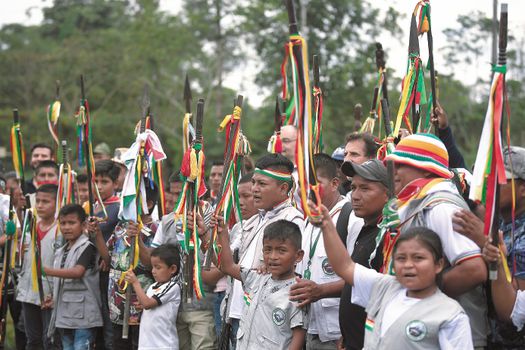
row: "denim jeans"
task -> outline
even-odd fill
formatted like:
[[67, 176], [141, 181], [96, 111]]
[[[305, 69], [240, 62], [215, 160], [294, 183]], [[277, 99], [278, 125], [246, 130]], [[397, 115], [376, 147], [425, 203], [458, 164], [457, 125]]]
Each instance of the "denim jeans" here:
[[216, 292], [216, 298], [214, 302], [213, 310], [214, 314], [214, 320], [216, 332], [217, 336], [220, 336], [222, 327], [222, 319], [220, 313], [220, 309], [221, 303], [223, 299], [225, 296], [225, 291], [220, 291], [222, 292]]
[[59, 329], [61, 335], [63, 350], [90, 350], [94, 348], [94, 343], [96, 332], [96, 328], [80, 329], [64, 329]]

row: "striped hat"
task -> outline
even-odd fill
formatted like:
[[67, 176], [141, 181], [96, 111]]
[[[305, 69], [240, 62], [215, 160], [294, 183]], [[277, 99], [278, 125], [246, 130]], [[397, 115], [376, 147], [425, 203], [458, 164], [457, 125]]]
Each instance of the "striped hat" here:
[[453, 173], [448, 169], [449, 163], [449, 158], [447, 150], [444, 144], [435, 135], [424, 133], [417, 133], [404, 138], [398, 143], [393, 153], [387, 156], [385, 160], [393, 160], [394, 162], [404, 164], [433, 173], [440, 177], [449, 179], [453, 177]]

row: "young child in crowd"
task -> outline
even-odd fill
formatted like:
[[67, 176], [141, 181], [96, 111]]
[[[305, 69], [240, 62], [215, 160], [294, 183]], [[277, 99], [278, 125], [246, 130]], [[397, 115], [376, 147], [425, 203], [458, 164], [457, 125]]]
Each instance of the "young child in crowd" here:
[[70, 204], [63, 207], [60, 211], [58, 217], [61, 232], [66, 242], [56, 253], [53, 267], [44, 266], [45, 275], [54, 277], [54, 307], [48, 334], [53, 334], [56, 327], [61, 335], [63, 350], [92, 349], [95, 338], [95, 327], [102, 327], [101, 303], [99, 285], [99, 279], [96, 248], [84, 233], [86, 226], [86, 214], [83, 208], [77, 204]]
[[82, 205], [85, 203], [89, 200], [88, 178], [86, 174], [79, 174], [76, 178], [77, 202]]
[[310, 220], [321, 227], [328, 258], [337, 274], [353, 286], [352, 295], [352, 302], [366, 308], [367, 316], [365, 327], [364, 349], [473, 349], [470, 326], [468, 318], [458, 302], [450, 298], [440, 291], [437, 280], [443, 270], [444, 262], [440, 238], [435, 232], [423, 227], [410, 228], [398, 238], [393, 249], [393, 259], [396, 276], [384, 275], [376, 271], [355, 263], [348, 254], [325, 207], [321, 205], [321, 218]]
[[264, 263], [270, 274], [258, 274], [256, 270], [247, 269], [237, 264], [234, 264], [227, 231], [224, 227], [219, 227], [219, 241], [222, 248], [220, 266], [221, 271], [243, 282], [246, 303], [240, 323], [240, 327], [237, 334], [237, 349], [286, 349], [299, 350], [303, 348], [306, 331], [303, 327], [306, 318], [301, 309], [294, 303], [289, 300], [289, 293], [290, 287], [295, 281], [295, 265], [302, 260], [304, 253], [301, 249], [302, 238], [300, 229], [295, 223], [284, 220], [279, 220], [268, 225], [264, 230], [263, 243], [263, 257]]
[[156, 283], [152, 284], [145, 293], [140, 282], [132, 270], [128, 271], [125, 278], [127, 282], [131, 284], [143, 309], [140, 325], [139, 350], [179, 350], [179, 345], [176, 324], [177, 315], [181, 297], [181, 292], [177, 276], [180, 269], [180, 255], [179, 250], [176, 246], [169, 244], [165, 244], [151, 250], [151, 259], [152, 273]]
[[[23, 262], [18, 281], [16, 299], [22, 303], [22, 310], [25, 320], [32, 320], [25, 323], [27, 342], [27, 348], [32, 349], [40, 348], [48, 350], [58, 348], [56, 344], [52, 344], [51, 339], [47, 337], [47, 331], [52, 313], [51, 305], [46, 305], [46, 301], [51, 302], [53, 289], [53, 279], [43, 275], [42, 292], [44, 299], [42, 304], [39, 293], [33, 286], [33, 278], [32, 269], [36, 252], [36, 244], [31, 244], [31, 235], [25, 235]], [[55, 217], [57, 189], [57, 185], [51, 184], [42, 184], [36, 191], [36, 209], [38, 218], [36, 231], [41, 263], [44, 266], [52, 266], [56, 248], [62, 246], [62, 237], [58, 229]]]

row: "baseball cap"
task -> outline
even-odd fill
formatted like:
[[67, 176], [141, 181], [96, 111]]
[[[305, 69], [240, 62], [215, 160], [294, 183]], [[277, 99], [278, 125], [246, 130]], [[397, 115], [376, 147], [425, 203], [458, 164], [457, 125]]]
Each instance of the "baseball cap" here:
[[331, 156], [331, 158], [337, 161], [344, 161], [344, 146], [338, 146], [333, 152]]
[[103, 142], [98, 144], [94, 147], [93, 152], [95, 154], [103, 154], [109, 156], [111, 155], [111, 151], [109, 146], [107, 143]]
[[508, 179], [512, 178], [525, 180], [525, 148], [520, 147], [516, 146], [512, 146], [504, 149], [504, 156], [505, 174]]
[[376, 159], [371, 159], [359, 165], [359, 164], [351, 162], [344, 162], [341, 167], [342, 172], [347, 176], [352, 177], [356, 175], [360, 176], [367, 180], [382, 183], [386, 187], [388, 187], [388, 179], [387, 170], [383, 162]]

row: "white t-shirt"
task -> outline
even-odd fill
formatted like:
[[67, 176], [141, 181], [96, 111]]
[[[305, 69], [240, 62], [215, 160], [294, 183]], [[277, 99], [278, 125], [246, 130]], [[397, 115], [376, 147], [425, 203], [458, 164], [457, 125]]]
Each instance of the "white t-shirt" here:
[[520, 330], [522, 329], [525, 323], [525, 291], [518, 290], [517, 293], [515, 304], [511, 314], [511, 319], [514, 325]]
[[152, 284], [146, 292], [147, 296], [156, 299], [158, 303], [156, 307], [143, 311], [140, 323], [139, 346], [139, 350], [179, 350], [179, 344], [176, 326], [176, 320], [181, 298], [181, 292], [175, 276], [167, 282], [161, 284], [157, 283]]
[[[464, 335], [470, 335], [471, 333], [468, 316], [464, 313], [460, 313], [454, 318], [443, 326], [439, 331], [439, 339], [440, 349], [473, 349], [472, 337]], [[354, 273], [354, 285], [352, 289], [352, 297], [351, 302], [366, 308], [374, 286], [376, 282], [383, 274], [356, 263]], [[381, 329], [381, 337], [383, 337], [391, 325], [405, 312], [415, 304], [421, 300], [419, 299], [406, 296], [407, 289], [402, 289], [386, 307], [383, 317]]]

